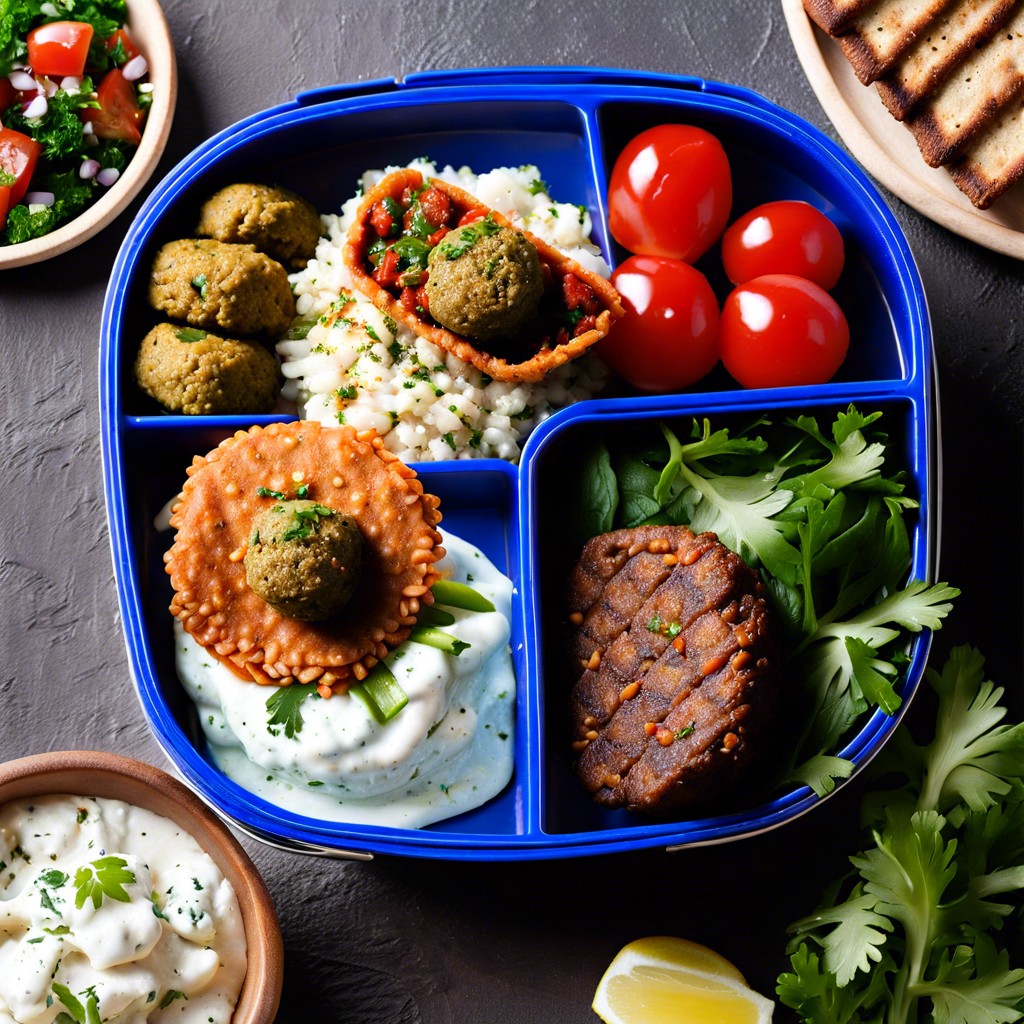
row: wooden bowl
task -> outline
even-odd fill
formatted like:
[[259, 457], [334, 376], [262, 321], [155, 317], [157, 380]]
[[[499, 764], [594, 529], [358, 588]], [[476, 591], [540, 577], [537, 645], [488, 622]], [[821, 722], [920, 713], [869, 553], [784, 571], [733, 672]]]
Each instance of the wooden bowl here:
[[240, 908], [247, 945], [247, 969], [231, 1024], [272, 1024], [277, 1013], [283, 981], [283, 947], [280, 929], [270, 894], [251, 860], [226, 827], [190, 790], [166, 773], [146, 763], [110, 753], [91, 751], [62, 751], [29, 756], [0, 764], [0, 805], [21, 799], [60, 794], [116, 799], [142, 807], [171, 820], [192, 835], [202, 849], [210, 855], [234, 889]]
[[0, 247], [0, 270], [39, 262], [61, 254], [92, 237], [120, 214], [139, 192], [154, 172], [164, 150], [171, 127], [177, 94], [177, 69], [172, 37], [165, 17], [158, 0], [127, 0], [128, 16], [127, 25], [132, 39], [148, 62], [148, 81], [154, 85], [153, 102], [147, 116], [140, 145], [118, 180], [93, 203], [72, 220], [43, 236], [18, 244]]

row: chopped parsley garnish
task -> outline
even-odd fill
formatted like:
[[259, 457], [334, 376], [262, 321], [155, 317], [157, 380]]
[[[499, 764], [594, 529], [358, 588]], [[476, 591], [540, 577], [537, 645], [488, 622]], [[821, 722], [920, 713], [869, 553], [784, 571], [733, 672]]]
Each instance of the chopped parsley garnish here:
[[689, 725], [682, 728], [675, 732], [675, 740], [681, 740], [693, 734], [695, 730], [696, 723], [693, 720]]
[[40, 881], [45, 885], [51, 888], [61, 888], [67, 881], [69, 876], [62, 871], [56, 869], [52, 869], [43, 873], [40, 877]]
[[350, 386], [339, 387], [336, 392], [337, 397], [343, 400], [352, 400], [356, 398], [358, 389], [357, 389], [356, 385], [348, 385]]
[[404, 348], [400, 342], [396, 339], [389, 347], [388, 351], [393, 361], [397, 361], [404, 351]]
[[680, 623], [676, 622], [668, 622], [662, 619], [659, 615], [654, 615], [647, 623], [646, 628], [651, 632], [667, 636], [671, 638], [677, 637], [682, 631], [682, 627]]
[[104, 896], [120, 902], [128, 902], [130, 898], [123, 885], [136, 882], [135, 874], [128, 870], [126, 860], [116, 856], [105, 856], [79, 868], [75, 875], [74, 882], [76, 891], [75, 907], [81, 909], [90, 898], [95, 909], [99, 909]]
[[207, 295], [207, 280], [205, 274], [200, 274], [191, 279], [191, 287], [198, 293], [200, 300], [205, 302]]
[[304, 723], [301, 711], [301, 705], [307, 698], [322, 699], [317, 691], [317, 683], [293, 684], [277, 688], [266, 701], [266, 706], [270, 714], [267, 727], [271, 735], [278, 736], [282, 727], [286, 738], [294, 739], [302, 729]]
[[283, 542], [306, 539], [312, 534], [320, 518], [326, 518], [334, 515], [334, 510], [321, 504], [314, 504], [309, 506], [292, 510], [292, 523], [280, 537]]
[[78, 808], [76, 818], [76, 822], [79, 824], [83, 824], [87, 820], [88, 816], [88, 810], [85, 808]]
[[94, 988], [90, 987], [80, 994], [87, 997], [85, 1005], [73, 994], [67, 986], [55, 981], [52, 986], [53, 993], [68, 1012], [59, 1012], [54, 1019], [55, 1024], [101, 1024], [98, 1005], [99, 1000]]
[[204, 340], [208, 335], [206, 331], [198, 328], [181, 328], [175, 331], [175, 335], [178, 340], [185, 343], [194, 343]]
[[374, 328], [371, 324], [364, 324], [364, 329], [367, 335], [375, 342], [380, 342], [381, 340]]
[[285, 495], [281, 492], [273, 490], [261, 486], [256, 489], [257, 496], [262, 497], [270, 497], [279, 500], [286, 500]]
[[442, 435], [442, 439], [453, 451], [456, 450], [457, 446], [453, 436], [453, 432], [449, 431]]
[[549, 195], [550, 191], [549, 185], [541, 178], [534, 178], [527, 186], [527, 190], [531, 195], [535, 195], [543, 193]]
[[442, 255], [449, 260], [455, 260], [462, 256], [474, 245], [483, 238], [492, 236], [498, 233], [500, 227], [494, 220], [492, 214], [488, 213], [486, 217], [468, 225], [459, 230], [458, 234], [459, 244], [446, 240], [441, 242], [438, 247]]
[[159, 1009], [163, 1009], [167, 1007], [175, 1000], [180, 998], [188, 1000], [188, 996], [181, 991], [169, 989], [159, 1004]]

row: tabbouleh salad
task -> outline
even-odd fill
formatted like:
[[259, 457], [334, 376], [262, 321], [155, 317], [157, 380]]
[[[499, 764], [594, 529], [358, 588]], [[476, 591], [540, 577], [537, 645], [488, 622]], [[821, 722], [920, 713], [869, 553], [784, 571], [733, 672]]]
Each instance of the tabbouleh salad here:
[[0, 245], [14, 245], [46, 234], [79, 214], [117, 180], [141, 140], [141, 129], [152, 98], [152, 86], [145, 81], [148, 66], [124, 27], [127, 11], [125, 0], [1, 0], [0, 5]]

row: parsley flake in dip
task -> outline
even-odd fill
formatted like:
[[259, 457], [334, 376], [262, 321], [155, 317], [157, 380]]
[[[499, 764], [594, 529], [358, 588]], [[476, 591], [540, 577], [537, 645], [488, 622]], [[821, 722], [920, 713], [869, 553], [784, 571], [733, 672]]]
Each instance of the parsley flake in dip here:
[[0, 810], [0, 1019], [25, 1024], [47, 1024], [55, 1019], [110, 1024], [138, 1024], [176, 1002], [182, 1009], [181, 1020], [229, 1024], [246, 972], [246, 943], [240, 910], [233, 888], [195, 839], [173, 822], [146, 809], [112, 799], [54, 795], [10, 802]]

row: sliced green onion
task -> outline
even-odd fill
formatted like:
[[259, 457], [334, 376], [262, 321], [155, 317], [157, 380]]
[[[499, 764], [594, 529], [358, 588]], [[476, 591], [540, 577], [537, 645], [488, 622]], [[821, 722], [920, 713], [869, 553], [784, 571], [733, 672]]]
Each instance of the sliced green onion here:
[[418, 617], [418, 623], [423, 625], [434, 626], [449, 626], [455, 623], [455, 616], [448, 612], [433, 605], [422, 605]]
[[408, 697], [385, 662], [381, 661], [376, 664], [362, 682], [350, 688], [350, 692], [362, 698], [377, 721], [382, 725], [395, 717], [408, 704]]
[[436, 603], [471, 611], [487, 612], [496, 611], [493, 603], [477, 591], [465, 584], [450, 580], [438, 580], [431, 588]]
[[310, 330], [315, 324], [316, 320], [302, 320], [295, 323], [287, 329], [283, 336], [283, 340], [301, 340], [306, 338]]
[[412, 628], [409, 639], [413, 642], [424, 644], [438, 649], [452, 656], [457, 656], [470, 647], [469, 643], [460, 640], [456, 637], [432, 626], [417, 625]]

